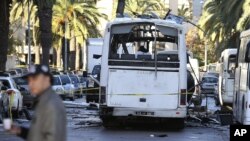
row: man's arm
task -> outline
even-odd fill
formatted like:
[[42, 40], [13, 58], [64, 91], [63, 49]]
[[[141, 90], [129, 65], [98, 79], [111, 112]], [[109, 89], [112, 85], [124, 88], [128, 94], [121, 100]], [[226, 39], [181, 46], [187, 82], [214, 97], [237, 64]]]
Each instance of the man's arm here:
[[28, 139], [27, 138], [29, 132], [29, 128], [19, 126], [15, 125], [12, 125], [11, 129], [7, 132], [9, 132], [18, 136], [24, 139]]

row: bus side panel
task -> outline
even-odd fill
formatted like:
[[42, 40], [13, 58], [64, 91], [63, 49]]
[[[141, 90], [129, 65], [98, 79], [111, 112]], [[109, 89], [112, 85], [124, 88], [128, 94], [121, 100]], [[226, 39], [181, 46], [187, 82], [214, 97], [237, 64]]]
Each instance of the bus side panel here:
[[179, 72], [171, 72], [157, 71], [157, 77], [155, 77], [155, 71], [131, 70], [124, 70], [112, 69], [109, 71], [108, 90], [108, 106], [115, 107], [127, 107], [146, 108], [169, 109], [177, 109], [179, 102], [179, 85], [178, 78]]

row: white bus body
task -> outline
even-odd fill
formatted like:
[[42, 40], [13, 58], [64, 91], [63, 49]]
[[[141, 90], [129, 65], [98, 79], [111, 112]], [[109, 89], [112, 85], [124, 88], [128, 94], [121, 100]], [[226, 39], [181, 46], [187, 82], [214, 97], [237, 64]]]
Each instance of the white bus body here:
[[221, 56], [218, 63], [219, 67], [219, 82], [218, 87], [219, 101], [222, 106], [232, 105], [233, 100], [234, 82], [234, 73], [236, 62], [237, 50], [236, 48], [234, 49], [225, 49], [221, 54]]
[[[172, 21], [157, 19], [138, 19], [122, 18], [108, 24], [107, 25], [105, 33], [103, 50], [102, 55], [100, 89], [101, 104], [100, 109], [100, 115], [104, 125], [111, 119], [115, 118], [138, 117], [161, 118], [176, 119], [179, 123], [184, 124], [184, 119], [187, 115], [187, 106], [186, 102], [187, 96], [187, 54], [185, 40], [185, 34], [183, 30], [183, 26]], [[145, 50], [144, 53], [137, 51], [142, 45]], [[171, 51], [179, 53], [171, 53]], [[120, 51], [121, 47], [123, 51]]]
[[[187, 67], [188, 69], [191, 73], [195, 83], [195, 86], [198, 86], [200, 79], [199, 64], [199, 63], [198, 59], [189, 57], [189, 64], [187, 64]], [[195, 87], [195, 90], [194, 95], [198, 95], [199, 88], [197, 87]]]
[[234, 90], [233, 109], [233, 114], [236, 120], [237, 121], [242, 124], [246, 125], [250, 125], [250, 89], [249, 91], [250, 85], [250, 79], [249, 81], [250, 74], [249, 76], [250, 70], [250, 30], [248, 30], [241, 33], [241, 44], [238, 50], [237, 57], [237, 62], [235, 74], [235, 85]]

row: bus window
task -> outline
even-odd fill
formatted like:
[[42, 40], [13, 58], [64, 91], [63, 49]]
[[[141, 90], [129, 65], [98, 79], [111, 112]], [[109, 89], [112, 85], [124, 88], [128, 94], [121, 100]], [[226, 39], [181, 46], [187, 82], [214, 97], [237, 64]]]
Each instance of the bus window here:
[[[109, 59], [116, 60], [123, 60], [118, 62], [111, 62], [112, 65], [119, 63], [119, 65], [125, 66], [129, 65], [134, 66], [142, 65], [146, 67], [154, 67], [155, 63], [153, 63], [155, 57], [159, 57], [158, 61], [179, 61], [178, 56], [178, 30], [173, 28], [167, 27], [160, 25], [156, 25], [152, 23], [134, 23], [132, 24], [118, 25], [114, 25], [111, 30], [111, 39], [109, 55]], [[139, 63], [130, 63], [133, 62], [147, 61], [148, 63], [143, 64]], [[163, 65], [160, 63], [159, 67]]]
[[228, 69], [227, 67], [228, 72], [230, 75], [230, 77], [234, 77], [234, 72], [236, 65], [236, 55], [230, 55], [228, 61]]

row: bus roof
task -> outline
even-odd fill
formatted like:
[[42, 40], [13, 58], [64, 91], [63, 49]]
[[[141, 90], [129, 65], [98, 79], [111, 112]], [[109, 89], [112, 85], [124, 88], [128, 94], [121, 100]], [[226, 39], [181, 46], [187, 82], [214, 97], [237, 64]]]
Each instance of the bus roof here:
[[250, 29], [247, 30], [242, 32], [241, 34], [241, 38], [245, 37], [250, 36]]
[[110, 28], [111, 25], [120, 24], [138, 23], [156, 23], [154, 24], [159, 25], [175, 28], [181, 30], [185, 29], [183, 28], [185, 27], [181, 24], [174, 22], [176, 21], [171, 20], [155, 19], [151, 19], [135, 18], [116, 18], [115, 20], [107, 24], [107, 26], [109, 26]]
[[231, 49], [226, 49], [221, 53], [221, 57], [226, 55], [237, 54], [237, 48], [229, 48]]

